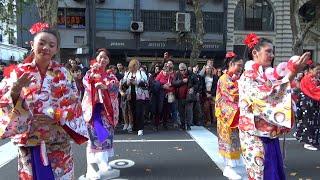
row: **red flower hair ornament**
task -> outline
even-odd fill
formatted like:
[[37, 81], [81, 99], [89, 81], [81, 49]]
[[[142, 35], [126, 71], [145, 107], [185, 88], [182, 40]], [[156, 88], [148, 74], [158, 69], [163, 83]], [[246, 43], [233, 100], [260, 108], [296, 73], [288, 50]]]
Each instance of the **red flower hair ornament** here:
[[232, 58], [237, 55], [233, 52], [230, 52], [226, 54], [226, 58]]
[[260, 38], [260, 37], [255, 34], [256, 33], [250, 33], [252, 34], [247, 34], [244, 40], [244, 44], [246, 44], [249, 48], [253, 48], [258, 42]]
[[94, 59], [90, 61], [90, 66], [92, 66], [96, 63], [97, 63], [99, 62], [95, 59]]
[[35, 34], [44, 29], [50, 28], [49, 27], [49, 25], [45, 23], [37, 22], [39, 23], [36, 23], [31, 27], [29, 31], [30, 31], [31, 34]]

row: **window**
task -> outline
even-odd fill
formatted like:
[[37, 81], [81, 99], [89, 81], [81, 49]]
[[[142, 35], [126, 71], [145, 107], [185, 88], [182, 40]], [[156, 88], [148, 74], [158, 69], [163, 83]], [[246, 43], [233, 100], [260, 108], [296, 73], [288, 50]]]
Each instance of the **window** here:
[[77, 44], [84, 44], [84, 36], [74, 36], [74, 43]]
[[97, 30], [121, 30], [125, 31], [126, 30], [130, 30], [130, 26], [131, 22], [133, 19], [133, 11], [131, 10], [124, 10], [104, 9], [96, 9], [96, 26]]
[[63, 28], [80, 29], [84, 29], [86, 28], [85, 13], [85, 9], [77, 8], [59, 8], [58, 11], [58, 24], [59, 28]]
[[273, 10], [271, 6], [267, 0], [240, 0], [236, 7], [234, 17], [235, 26], [235, 30], [245, 30], [264, 31], [273, 31], [274, 29], [274, 14]]
[[[144, 30], [147, 31], [155, 31], [170, 32], [175, 31], [176, 11], [160, 11], [144, 10], [141, 12], [142, 20], [144, 23]], [[223, 32], [223, 28], [224, 14], [219, 12], [205, 12], [203, 13], [204, 23], [204, 28], [206, 33], [221, 33]], [[191, 31], [195, 32], [196, 28], [196, 21], [194, 12], [187, 12], [191, 14]]]
[[[205, 33], [223, 33], [223, 31], [224, 25], [223, 27], [224, 19], [224, 13], [216, 12], [203, 12], [203, 16], [204, 28]], [[187, 12], [191, 14], [191, 31], [194, 32], [196, 31], [196, 22], [195, 13], [193, 12]]]
[[143, 10], [141, 13], [142, 20], [144, 23], [144, 30], [147, 31], [168, 31], [166, 32], [174, 31], [175, 29], [175, 25], [176, 11], [157, 11], [147, 10]]
[[65, 16], [65, 9], [59, 8], [58, 11], [57, 15], [58, 13], [58, 21], [57, 19], [58, 23], [58, 27], [61, 28], [65, 28], [66, 27]]
[[203, 14], [204, 24], [204, 28], [206, 33], [222, 33], [223, 31], [224, 13], [212, 12], [206, 12], [204, 13]]
[[248, 49], [246, 45], [234, 45], [233, 48], [234, 49], [233, 52], [238, 55], [244, 58], [244, 60], [248, 60]]

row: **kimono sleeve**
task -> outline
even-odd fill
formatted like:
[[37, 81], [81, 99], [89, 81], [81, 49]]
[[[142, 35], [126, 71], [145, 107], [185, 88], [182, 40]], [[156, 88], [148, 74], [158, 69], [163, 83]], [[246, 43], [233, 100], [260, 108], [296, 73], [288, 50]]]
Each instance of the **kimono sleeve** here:
[[73, 103], [66, 107], [65, 106], [61, 106], [63, 99], [59, 99], [59, 101], [60, 107], [63, 113], [62, 114], [60, 121], [64, 130], [68, 133], [71, 138], [78, 144], [81, 144], [87, 141], [88, 134], [86, 126], [86, 123], [82, 115], [82, 108], [80, 102], [80, 96], [78, 96], [78, 90], [71, 74], [66, 70], [65, 71], [67, 79], [67, 86], [69, 90], [65, 96], [66, 97]]
[[239, 92], [241, 97], [239, 104], [241, 108], [252, 111], [255, 118], [262, 119], [269, 123], [273, 125], [285, 127], [290, 128], [292, 127], [292, 106], [291, 87], [290, 82], [286, 77], [281, 80], [277, 80], [273, 82], [269, 85], [265, 82], [255, 78], [249, 77], [242, 75], [239, 81]]
[[219, 121], [223, 121], [227, 126], [232, 128], [237, 127], [239, 118], [236, 115], [238, 111], [238, 91], [234, 84], [234, 83], [231, 78], [225, 74], [219, 78], [217, 85], [217, 88], [215, 108], [215, 114]]
[[90, 77], [91, 71], [89, 70], [83, 78], [83, 83], [85, 91], [84, 90], [84, 95], [82, 100], [82, 104], [83, 116], [86, 122], [91, 122], [92, 113], [93, 109], [92, 100], [92, 87], [93, 89], [92, 81], [94, 81], [90, 79]]
[[30, 127], [28, 124], [28, 119], [30, 119], [31, 115], [27, 109], [21, 95], [21, 93], [15, 105], [13, 102], [13, 100], [11, 96], [13, 83], [17, 81], [17, 78], [11, 77], [7, 79], [3, 79], [0, 84], [0, 138], [3, 139], [9, 137], [11, 137], [17, 135], [22, 135], [29, 132]]
[[233, 102], [237, 102], [239, 97], [238, 90], [236, 87], [235, 82], [232, 81], [231, 78], [227, 78], [227, 76], [222, 76], [222, 79], [221, 77], [218, 83], [221, 88], [221, 93], [228, 98], [229, 101]]
[[313, 99], [317, 100], [315, 101], [320, 101], [320, 89], [317, 85], [315, 81], [314, 83], [309, 75], [306, 75], [306, 76], [302, 78], [300, 83], [301, 91], [305, 94]]

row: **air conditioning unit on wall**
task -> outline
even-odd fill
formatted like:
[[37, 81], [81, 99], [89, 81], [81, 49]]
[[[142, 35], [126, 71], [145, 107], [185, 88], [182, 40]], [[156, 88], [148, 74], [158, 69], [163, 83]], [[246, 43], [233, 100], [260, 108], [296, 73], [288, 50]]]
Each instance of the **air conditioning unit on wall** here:
[[176, 12], [176, 31], [183, 32], [190, 32], [191, 17], [190, 13], [182, 13], [178, 12], [177, 14]]
[[131, 21], [131, 23], [130, 28], [131, 32], [143, 32], [143, 22], [135, 21]]

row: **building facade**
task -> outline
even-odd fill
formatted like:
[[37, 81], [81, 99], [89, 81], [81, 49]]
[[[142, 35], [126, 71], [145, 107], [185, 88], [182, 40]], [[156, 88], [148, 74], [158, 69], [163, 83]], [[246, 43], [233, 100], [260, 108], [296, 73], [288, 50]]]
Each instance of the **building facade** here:
[[[289, 60], [293, 53], [292, 46], [292, 32], [290, 22], [290, 1], [276, 0], [228, 0], [227, 30], [227, 40], [226, 51], [234, 51], [238, 54], [243, 55], [246, 51], [243, 42], [245, 35], [252, 32], [269, 39], [273, 41], [275, 52], [275, 64]], [[312, 58], [317, 61], [320, 56], [320, 51], [319, 47], [320, 39], [320, 20], [308, 33], [303, 45], [304, 51], [312, 51]], [[300, 7], [304, 4], [308, 2], [308, 0], [300, 0]]]
[[[125, 61], [133, 57], [142, 57], [145, 61], [149, 62], [162, 59], [164, 52], [168, 51], [178, 60], [186, 60], [187, 62], [191, 52], [191, 41], [190, 36], [195, 30], [195, 17], [193, 11], [193, 7], [184, 0], [131, 0], [121, 1], [117, 0], [99, 1], [73, 0], [67, 0], [59, 2], [58, 19], [58, 25], [62, 41], [61, 48], [61, 57], [63, 62], [70, 57], [76, 55], [83, 59], [89, 60], [97, 48], [105, 48], [111, 51], [112, 57], [115, 61]], [[204, 24], [205, 32], [203, 50], [201, 57], [214, 57], [222, 60], [225, 54], [226, 46], [225, 42], [226, 30], [225, 20], [226, 14], [226, 1], [217, 0], [213, 0], [208, 2], [202, 7], [204, 18]], [[28, 8], [28, 15], [22, 14], [20, 20], [21, 27], [28, 27], [38, 20], [36, 13], [30, 14], [30, 10], [37, 12], [35, 7]], [[28, 47], [27, 39], [31, 38], [27, 31], [19, 33], [21, 38], [20, 45], [24, 47]], [[182, 14], [177, 20], [177, 14], [178, 12]]]

